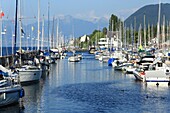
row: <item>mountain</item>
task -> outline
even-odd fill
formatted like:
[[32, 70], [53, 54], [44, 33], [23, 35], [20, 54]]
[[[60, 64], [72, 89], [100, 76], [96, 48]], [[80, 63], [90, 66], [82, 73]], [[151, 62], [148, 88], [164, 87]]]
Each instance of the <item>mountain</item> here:
[[[98, 20], [93, 22], [75, 18], [69, 15], [65, 16], [59, 17], [54, 20], [54, 36], [56, 36], [56, 32], [57, 22], [59, 19], [59, 32], [61, 32], [65, 37], [69, 38], [74, 35], [74, 37], [79, 37], [84, 35], [85, 34], [91, 34], [94, 30], [99, 28], [99, 25], [101, 29], [108, 26], [108, 20], [104, 18], [102, 18]], [[28, 25], [26, 29], [30, 29], [32, 27], [30, 26], [35, 26], [35, 34], [37, 31], [37, 23], [32, 24]], [[45, 24], [45, 36], [47, 36], [48, 30], [48, 23], [46, 19]], [[50, 35], [52, 32], [53, 21], [50, 21]], [[40, 29], [42, 29], [42, 23], [40, 23]]]
[[[131, 24], [134, 26], [134, 21], [135, 19], [133, 18], [136, 18], [136, 27], [138, 28], [141, 23], [142, 27], [144, 24], [143, 25], [144, 21], [144, 14], [146, 19], [146, 22], [145, 20], [146, 25], [150, 24], [150, 25], [154, 24], [152, 25], [156, 25], [158, 21], [158, 12], [159, 4], [154, 4], [156, 5], [148, 5], [141, 8], [134, 13], [125, 20], [125, 23], [128, 28]], [[164, 14], [166, 19], [165, 23], [166, 22], [170, 20], [170, 4], [167, 3], [165, 4], [162, 3], [161, 6], [161, 25], [163, 22], [163, 16]]]
[[96, 28], [97, 30], [100, 25], [100, 28], [107, 27], [108, 25], [108, 20], [105, 20], [102, 18], [97, 21], [93, 22], [80, 19], [74, 18], [71, 16], [65, 16], [64, 18], [60, 18], [60, 30], [65, 36], [69, 37], [70, 35], [74, 35], [75, 37], [79, 37], [85, 34], [87, 34], [87, 35], [92, 33]]
[[[77, 38], [86, 34], [88, 35], [92, 33], [95, 29], [99, 29], [100, 27], [101, 31], [103, 28], [108, 26], [108, 20], [104, 18], [99, 19], [94, 21], [88, 21], [80, 19], [75, 18], [71, 16], [67, 15], [68, 16], [64, 16], [54, 19], [54, 23], [52, 19], [49, 23], [50, 28], [49, 32], [50, 38], [53, 31], [54, 37], [56, 37], [57, 32], [56, 27], [57, 29], [57, 19], [59, 19], [59, 32], [63, 34], [61, 35], [64, 35], [66, 39], [73, 38], [73, 36]], [[23, 45], [29, 44], [31, 43], [31, 39], [33, 38], [37, 38], [38, 25], [37, 21], [36, 23], [28, 24], [27, 25], [23, 24], [22, 25], [24, 33], [24, 38], [22, 38], [22, 41]], [[2, 32], [5, 28], [6, 30], [6, 34], [2, 36], [3, 38], [3, 46], [11, 46], [12, 44], [12, 34], [14, 34], [14, 21], [12, 20], [3, 20], [3, 25]], [[44, 25], [44, 37], [47, 41], [48, 33], [48, 22], [49, 21], [45, 20]], [[19, 45], [19, 31], [18, 29], [17, 40], [17, 45]], [[40, 31], [41, 33], [42, 27], [42, 22], [40, 22]], [[34, 27], [34, 29], [32, 32], [32, 27]], [[42, 34], [40, 33], [40, 39]], [[29, 35], [31, 38], [27, 38]], [[53, 26], [54, 26], [54, 30], [53, 30]], [[19, 30], [19, 27], [18, 28]]]

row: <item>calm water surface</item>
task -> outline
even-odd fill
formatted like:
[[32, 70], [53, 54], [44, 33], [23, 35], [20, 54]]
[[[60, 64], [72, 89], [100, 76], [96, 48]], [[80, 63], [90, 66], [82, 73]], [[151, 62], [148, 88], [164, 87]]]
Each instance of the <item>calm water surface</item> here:
[[4, 108], [1, 108], [0, 112], [11, 113], [9, 112], [16, 113], [20, 112], [25, 113], [168, 113], [170, 110], [170, 88], [168, 87], [145, 86], [145, 84], [140, 82], [136, 82], [133, 75], [127, 75], [123, 73], [118, 71], [114, 71], [113, 67], [108, 67], [107, 64], [101, 63], [98, 60], [94, 60], [94, 56], [84, 53], [84, 59], [80, 62], [73, 63], [68, 61], [67, 59], [59, 60], [57, 64], [51, 64], [51, 70], [48, 74], [44, 72], [42, 78], [40, 82], [36, 84], [25, 86], [23, 86], [26, 94], [24, 99], [24, 103], [25, 109], [21, 111], [18, 105], [8, 107]]

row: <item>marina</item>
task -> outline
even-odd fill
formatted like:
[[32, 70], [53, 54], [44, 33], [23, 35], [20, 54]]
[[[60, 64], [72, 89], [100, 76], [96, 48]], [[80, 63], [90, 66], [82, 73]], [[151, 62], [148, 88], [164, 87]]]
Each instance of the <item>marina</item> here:
[[[88, 54], [88, 52], [85, 52], [83, 58], [80, 62], [68, 62], [68, 59], [62, 59], [57, 61], [57, 64], [50, 64], [50, 70], [52, 71], [43, 74], [41, 79], [39, 83], [35, 83], [30, 85], [23, 86], [25, 92], [25, 96], [23, 100], [24, 109], [20, 109], [18, 105], [14, 105], [1, 108], [1, 112], [5, 113], [14, 112], [18, 113], [19, 112], [27, 113], [28, 112], [46, 112], [50, 113], [54, 112], [67, 113], [68, 111], [71, 113], [81, 112], [84, 113], [94, 113], [103, 112], [107, 113], [112, 112], [122, 112], [126, 113], [137, 112], [168, 112], [170, 108], [169, 107], [170, 95], [169, 97], [170, 92], [169, 87], [165, 87], [147, 86], [142, 82], [136, 81], [134, 76], [132, 74], [128, 75], [119, 71], [115, 71], [113, 68], [108, 66], [107, 63], [102, 63], [94, 59], [94, 55]], [[68, 55], [72, 55], [72, 53], [68, 53]], [[153, 107], [155, 109], [149, 109]]]
[[[139, 9], [135, 12], [129, 10], [131, 14], [121, 17], [121, 13], [109, 6], [113, 1], [106, 3], [107, 8], [96, 7], [95, 0], [90, 2], [93, 7], [87, 1], [68, 3], [71, 1], [61, 1], [39, 0], [29, 2], [25, 0], [17, 0], [13, 1], [9, 4], [3, 1], [0, 2], [0, 80], [0, 113], [90, 113], [167, 113], [170, 109], [169, 105], [170, 99], [170, 16], [169, 18], [170, 3], [164, 1], [150, 2], [148, 3], [157, 3], [144, 6]], [[126, 5], [118, 3], [117, 8], [121, 7]], [[82, 10], [86, 5], [88, 12]], [[71, 8], [73, 3], [78, 9]], [[105, 3], [97, 1], [99, 6]], [[59, 8], [65, 3], [64, 9]], [[100, 17], [97, 16], [97, 12], [100, 12]], [[72, 15], [67, 15], [69, 10]], [[136, 5], [141, 3], [134, 2]], [[66, 3], [71, 4], [68, 7]], [[118, 10], [124, 12], [121, 8]], [[110, 13], [105, 10], [110, 10]], [[133, 5], [128, 3], [129, 6]], [[74, 10], [68, 9], [69, 7]], [[82, 14], [78, 13], [85, 12]], [[113, 10], [115, 11], [113, 15]]]

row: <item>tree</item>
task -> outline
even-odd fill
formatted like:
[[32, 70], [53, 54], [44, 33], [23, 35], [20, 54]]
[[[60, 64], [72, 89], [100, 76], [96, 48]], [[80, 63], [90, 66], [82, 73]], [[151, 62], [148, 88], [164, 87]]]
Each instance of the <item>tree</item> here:
[[102, 31], [104, 35], [107, 35], [107, 28], [105, 26]]
[[109, 20], [109, 31], [117, 31], [119, 27], [121, 21], [116, 15], [112, 14]]

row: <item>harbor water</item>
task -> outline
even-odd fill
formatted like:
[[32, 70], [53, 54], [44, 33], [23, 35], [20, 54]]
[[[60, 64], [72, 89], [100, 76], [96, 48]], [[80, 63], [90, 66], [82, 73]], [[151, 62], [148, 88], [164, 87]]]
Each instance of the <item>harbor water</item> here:
[[89, 54], [85, 52], [83, 55], [83, 59], [79, 62], [68, 62], [67, 57], [66, 59], [58, 60], [56, 64], [50, 64], [50, 72], [44, 72], [42, 77], [39, 83], [23, 86], [25, 92], [25, 96], [23, 102], [25, 109], [21, 110], [18, 105], [13, 105], [2, 108], [0, 108], [0, 112], [7, 113], [20, 113], [18, 112], [25, 113], [168, 113], [170, 110], [170, 87], [166, 87], [146, 86], [145, 83], [135, 81], [135, 77], [132, 75], [128, 75], [124, 73], [119, 71], [115, 71], [113, 68], [108, 66], [107, 63], [102, 63], [94, 59], [94, 55]]

